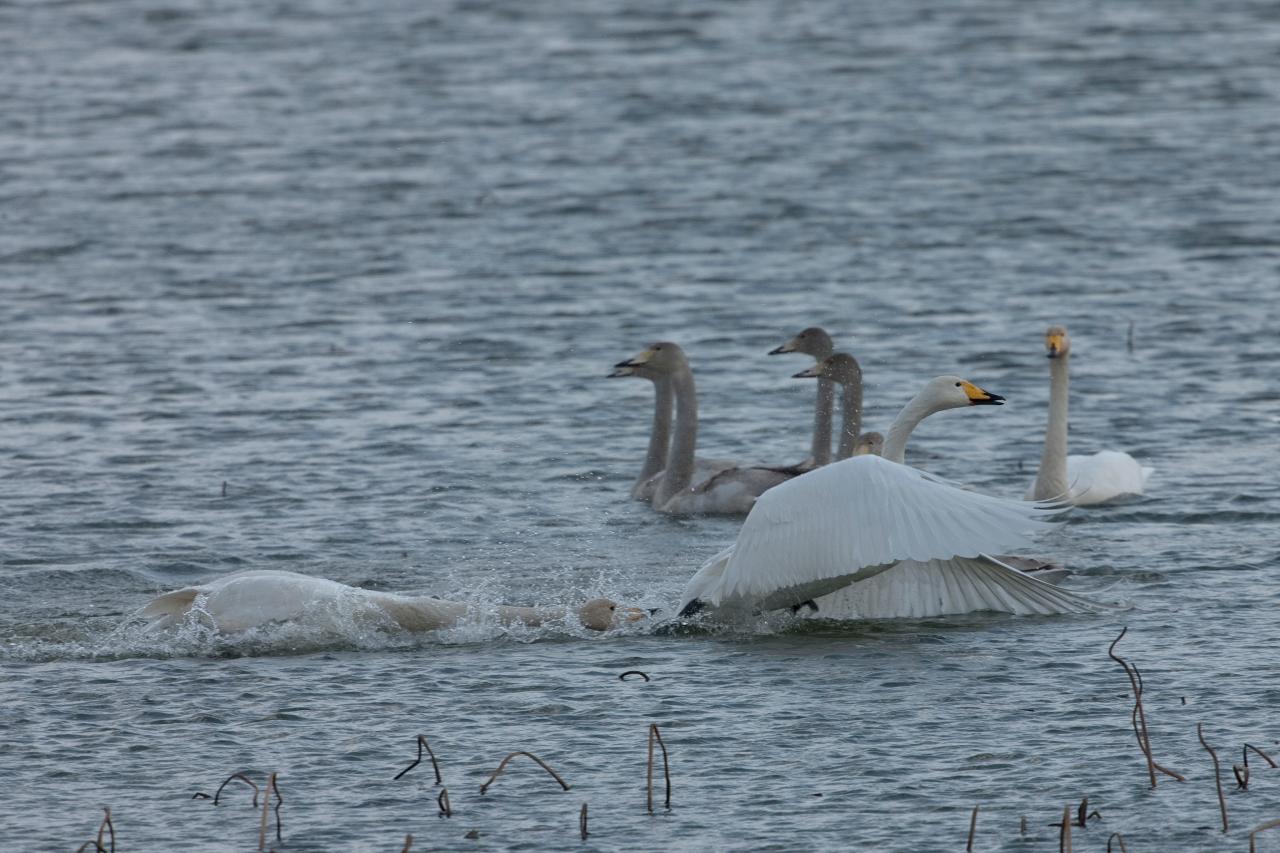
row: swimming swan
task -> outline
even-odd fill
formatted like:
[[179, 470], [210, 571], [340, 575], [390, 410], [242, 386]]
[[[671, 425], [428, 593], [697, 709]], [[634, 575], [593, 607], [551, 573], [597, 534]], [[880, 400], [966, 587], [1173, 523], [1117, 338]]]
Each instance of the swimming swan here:
[[[831, 462], [831, 437], [835, 392], [835, 382], [825, 377], [819, 377], [815, 407], [814, 430], [810, 458], [799, 464], [801, 468], [819, 467]], [[833, 354], [833, 343], [828, 333], [820, 327], [808, 327], [785, 343], [770, 351], [769, 355], [792, 353], [802, 353], [812, 356], [818, 363]]]
[[676, 423], [667, 464], [652, 498], [653, 508], [668, 514], [747, 513], [758, 495], [800, 473], [795, 469], [756, 467], [733, 467], [721, 470], [708, 479], [699, 483], [694, 481], [697, 426], [697, 402], [693, 376], [683, 351], [678, 345], [670, 342], [660, 342], [652, 345], [633, 358], [618, 364], [618, 368], [643, 368], [670, 378], [676, 399]]
[[586, 628], [602, 631], [643, 617], [645, 612], [632, 608], [619, 609], [610, 599], [593, 599], [574, 610], [561, 607], [533, 608], [501, 605], [478, 612], [475, 604], [424, 597], [407, 596], [358, 588], [325, 579], [280, 570], [249, 570], [228, 574], [203, 584], [186, 587], [157, 596], [140, 612], [151, 630], [163, 630], [182, 624], [191, 614], [223, 633], [234, 633], [273, 623], [306, 622], [323, 626], [333, 624], [334, 617], [343, 614], [376, 624], [393, 625], [408, 631], [430, 631], [455, 626], [469, 614], [492, 615], [500, 624], [536, 626], [569, 619], [571, 615]]
[[846, 353], [835, 353], [820, 361], [810, 368], [795, 374], [792, 378], [818, 378], [820, 382], [828, 382], [840, 385], [842, 389], [842, 421], [836, 456], [837, 460], [848, 458], [855, 454], [861, 430], [863, 387], [860, 365], [854, 357]]
[[1068, 440], [1069, 359], [1071, 348], [1070, 339], [1064, 326], [1052, 326], [1047, 330], [1045, 341], [1051, 376], [1048, 422], [1044, 447], [1037, 476], [1025, 495], [1030, 500], [1060, 500], [1077, 505], [1091, 505], [1106, 502], [1123, 496], [1143, 494], [1146, 482], [1154, 469], [1142, 466], [1129, 454], [1117, 451], [1102, 451], [1091, 456], [1067, 454]]
[[[1051, 518], [1060, 506], [1045, 502], [1030, 503], [978, 494], [903, 464], [904, 445], [913, 427], [928, 415], [951, 408], [1001, 404], [1003, 399], [953, 375], [935, 378], [903, 408], [890, 429], [883, 456], [859, 455], [809, 472], [760, 495], [734, 543], [703, 565], [689, 582], [682, 597], [680, 613], [685, 616], [706, 609], [724, 613], [813, 605], [822, 616], [873, 618], [938, 615], [984, 610], [1024, 613], [1092, 612], [1105, 606], [1031, 577], [988, 555], [993, 552], [1026, 546], [1034, 534], [1052, 528]], [[850, 601], [839, 598], [884, 575], [879, 597], [856, 594]]]
[[[631, 498], [643, 501], [651, 501], [666, 466], [670, 445], [671, 427], [674, 398], [670, 376], [642, 367], [617, 366], [607, 377], [612, 378], [634, 376], [650, 380], [655, 388], [655, 408], [648, 449], [639, 475], [631, 489]], [[698, 484], [724, 469], [736, 467], [732, 460], [696, 458], [693, 481]]]

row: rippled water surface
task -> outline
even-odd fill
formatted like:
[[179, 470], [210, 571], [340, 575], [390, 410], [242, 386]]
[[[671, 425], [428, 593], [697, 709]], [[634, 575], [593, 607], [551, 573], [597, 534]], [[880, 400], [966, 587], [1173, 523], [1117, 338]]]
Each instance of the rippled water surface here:
[[[1248, 828], [1280, 816], [1280, 771], [1256, 770], [1249, 792], [1228, 790], [1232, 832], [1221, 834], [1210, 759], [1196, 740], [1197, 721], [1228, 765], [1246, 742], [1277, 748], [1280, 394], [1280, 214], [1280, 13], [1269, 2], [765, 2], [215, 2], [116, 1], [0, 5], [0, 442], [0, 823], [8, 849], [68, 851], [95, 835], [103, 806], [111, 807], [122, 850], [255, 850], [259, 819], [243, 786], [219, 807], [198, 799], [233, 772], [280, 775], [284, 851], [428, 849], [960, 850], [979, 802], [975, 850], [1057, 850], [1060, 810], [1086, 796], [1103, 817], [1075, 830], [1075, 850], [1098, 850], [1119, 830], [1131, 851], [1244, 850]], [[375, 588], [526, 604], [598, 596], [669, 609], [695, 567], [735, 536], [739, 518], [662, 518], [627, 496], [648, 436], [648, 383], [603, 379], [611, 364], [660, 338], [685, 345], [698, 375], [705, 454], [784, 464], [806, 455], [813, 385], [788, 378], [805, 360], [764, 355], [805, 325], [824, 324], [864, 365], [868, 427], [882, 428], [924, 378], [953, 371], [1009, 398], [1005, 408], [944, 413], [918, 430], [910, 461], [995, 494], [1021, 495], [1038, 459], [1048, 389], [1042, 332], [1052, 322], [1072, 329], [1072, 447], [1125, 449], [1158, 469], [1145, 500], [1076, 512], [1044, 545], [1075, 568], [1071, 588], [1130, 602], [1109, 616], [825, 624], [774, 619], [731, 630], [505, 631], [479, 623], [425, 637], [271, 629], [246, 638], [146, 638], [126, 621], [154, 593], [242, 568], [282, 568]], [[1129, 684], [1105, 649], [1125, 624], [1123, 650], [1141, 667], [1157, 759], [1190, 778], [1151, 789], [1129, 725]], [[645, 812], [646, 726], [658, 722], [671, 753], [672, 809]], [[427, 767], [393, 782], [421, 732], [432, 740], [456, 814], [439, 819]], [[573, 786], [567, 793], [531, 764], [515, 763], [483, 798], [477, 787], [508, 751], [540, 754]], [[591, 836], [580, 841], [577, 812], [586, 802]]]

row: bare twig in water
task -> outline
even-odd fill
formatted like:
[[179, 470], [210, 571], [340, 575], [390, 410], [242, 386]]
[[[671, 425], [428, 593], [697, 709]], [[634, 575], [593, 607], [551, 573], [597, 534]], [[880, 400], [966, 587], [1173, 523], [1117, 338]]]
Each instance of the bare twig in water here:
[[191, 797], [192, 800], [199, 799], [209, 800], [213, 798], [206, 793], [200, 792], [195, 792]]
[[1108, 655], [1122, 666], [1129, 678], [1135, 697], [1135, 704], [1133, 712], [1134, 728], [1141, 749], [1147, 762], [1150, 781], [1153, 788], [1157, 785], [1156, 771], [1158, 770], [1180, 781], [1186, 781], [1185, 777], [1160, 765], [1154, 760], [1142, 702], [1143, 686], [1140, 671], [1115, 653], [1114, 648], [1127, 632], [1126, 626], [1108, 648]]
[[270, 779], [270, 787], [274, 791], [276, 798], [276, 804], [273, 809], [275, 817], [276, 833], [278, 843], [282, 843], [281, 832], [281, 823], [279, 810], [283, 802], [283, 798], [278, 786], [277, 773], [272, 773]]
[[1202, 729], [1202, 724], [1198, 722], [1197, 727], [1198, 737], [1202, 745], [1209, 753], [1213, 761], [1215, 773], [1215, 782], [1221, 811], [1224, 834], [1228, 831], [1228, 816], [1220, 778], [1220, 767], [1218, 758], [1215, 751], [1204, 739]]
[[588, 805], [584, 802], [581, 808], [579, 818], [580, 836], [582, 840], [586, 840], [589, 835], [588, 826]]
[[1256, 853], [1256, 849], [1255, 836], [1261, 832], [1268, 829], [1280, 826], [1280, 820], [1274, 820], [1260, 825], [1251, 831], [1249, 837], [1250, 844], [1249, 853]]
[[652, 679], [645, 673], [638, 670], [632, 670], [621, 673], [619, 676], [619, 680], [626, 681], [628, 676], [633, 675], [639, 675], [646, 682], [648, 682]]
[[1080, 827], [1086, 827], [1087, 823], [1087, 811], [1088, 799], [1086, 795], [1082, 800], [1077, 811], [1077, 822]]
[[1232, 770], [1240, 790], [1247, 790], [1250, 773], [1248, 766], [1234, 765], [1233, 763]]
[[656, 724], [651, 723], [649, 727], [648, 749], [647, 784], [647, 808], [649, 813], [653, 813], [653, 798], [652, 794], [653, 782], [653, 772], [654, 742], [656, 741], [662, 751], [666, 789], [665, 790], [665, 808], [670, 809], [671, 792], [668, 753]]
[[515, 751], [505, 757], [487, 781], [480, 786], [480, 794], [484, 795], [489, 787], [504, 770], [509, 761], [516, 756], [524, 755], [537, 763], [553, 777], [565, 791], [570, 790], [570, 786], [549, 766], [534, 754], [523, 751]]
[[274, 773], [266, 786], [264, 786], [263, 797], [263, 805], [260, 822], [259, 844], [258, 849], [260, 853], [265, 850], [266, 829], [268, 821], [269, 807], [271, 799], [271, 785], [274, 781]]
[[1270, 767], [1275, 768], [1279, 766], [1270, 756], [1258, 747], [1246, 743], [1243, 748], [1243, 763], [1246, 768], [1248, 765], [1248, 753], [1251, 749], [1269, 763]]
[[410, 853], [411, 848], [413, 840], [412, 834], [407, 834], [405, 840], [401, 853]]
[[1025, 815], [1021, 816], [1020, 823], [1020, 836], [1025, 837], [1027, 828], [1027, 824]]
[[1066, 805], [1064, 808], [1060, 828], [1060, 849], [1059, 853], [1072, 853], [1071, 821], [1070, 818], [1070, 806]]
[[967, 853], [972, 853], [973, 845], [976, 829], [976, 822], [980, 804], [976, 804], [972, 810], [966, 849]]
[[110, 853], [94, 840], [84, 842], [80, 847], [76, 849], [75, 853], [82, 853], [92, 846], [95, 853]]
[[1115, 832], [1108, 838], [1107, 845], [1107, 853], [1111, 853], [1111, 845], [1112, 839], [1115, 839], [1119, 846], [1120, 853], [1128, 853], [1122, 836], [1119, 832]]
[[408, 766], [394, 777], [393, 781], [397, 780], [403, 776], [419, 764], [421, 761], [424, 748], [430, 758], [435, 774], [436, 780], [436, 784], [442, 784], [442, 778], [436, 758], [426, 739], [422, 734], [417, 737], [417, 757], [414, 762]]
[[259, 786], [243, 773], [235, 773], [228, 777], [219, 787], [213, 799], [213, 805], [217, 805], [221, 793], [225, 786], [234, 780], [240, 780], [252, 787], [254, 791], [252, 807], [256, 808], [258, 804]]
[[102, 848], [102, 839], [104, 830], [108, 831], [110, 835], [110, 852], [114, 853], [115, 849], [115, 834], [110, 809], [104, 806], [104, 819], [100, 825], [96, 841], [97, 847]]
[[440, 793], [437, 798], [437, 803], [442, 817], [448, 818], [452, 817], [452, 812], [447, 788], [442, 788]]

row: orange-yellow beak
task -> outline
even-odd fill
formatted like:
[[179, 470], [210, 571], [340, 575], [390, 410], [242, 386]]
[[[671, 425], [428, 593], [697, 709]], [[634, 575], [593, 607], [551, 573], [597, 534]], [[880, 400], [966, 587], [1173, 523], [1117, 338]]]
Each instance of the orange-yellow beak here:
[[990, 393], [979, 387], [966, 381], [962, 381], [961, 386], [969, 400], [971, 405], [1002, 405], [1005, 400], [1002, 396]]

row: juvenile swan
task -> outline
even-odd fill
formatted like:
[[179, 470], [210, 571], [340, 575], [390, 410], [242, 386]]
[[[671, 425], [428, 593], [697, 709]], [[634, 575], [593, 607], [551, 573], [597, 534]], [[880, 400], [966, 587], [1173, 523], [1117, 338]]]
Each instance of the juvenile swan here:
[[1051, 326], [1046, 333], [1045, 343], [1050, 366], [1051, 385], [1046, 436], [1038, 473], [1026, 496], [1030, 500], [1060, 500], [1077, 505], [1094, 505], [1128, 495], [1142, 495], [1147, 481], [1154, 469], [1142, 466], [1129, 454], [1117, 451], [1104, 451], [1091, 455], [1068, 455], [1068, 418], [1070, 338], [1064, 326]]
[[[163, 630], [183, 623], [192, 613], [222, 633], [233, 633], [273, 623], [299, 622], [324, 626], [332, 624], [335, 616], [345, 616], [364, 622], [394, 624], [407, 631], [428, 631], [452, 627], [477, 610], [475, 605], [429, 597], [414, 597], [356, 588], [330, 580], [279, 570], [250, 570], [229, 574], [199, 585], [182, 588], [156, 597], [141, 612], [151, 630]], [[488, 611], [499, 623], [535, 626], [575, 617], [585, 628], [604, 631], [623, 621], [633, 621], [644, 616], [643, 611], [630, 608], [621, 609], [608, 599], [591, 599], [577, 609], [558, 607], [541, 608], [497, 606]]]
[[[835, 382], [825, 377], [819, 377], [815, 408], [814, 429], [810, 459], [800, 464], [801, 468], [818, 467], [831, 462], [831, 437], [835, 392]], [[792, 353], [802, 353], [812, 356], [818, 363], [833, 354], [833, 343], [828, 333], [820, 327], [808, 327], [785, 343], [770, 351], [769, 355]]]
[[818, 378], [820, 382], [832, 382], [842, 387], [842, 422], [836, 455], [836, 460], [848, 458], [854, 455], [861, 429], [863, 389], [862, 372], [856, 358], [846, 353], [835, 353], [820, 361], [810, 368], [795, 374], [793, 378]]
[[[1055, 504], [1016, 501], [979, 494], [902, 464], [905, 443], [913, 427], [928, 415], [951, 408], [1001, 404], [1004, 400], [956, 376], [934, 378], [901, 412], [891, 428], [883, 457], [860, 455], [811, 471], [760, 496], [733, 544], [704, 564], [689, 582], [681, 599], [682, 616], [704, 609], [727, 613], [811, 605], [823, 616], [881, 618], [994, 610], [1017, 613], [1091, 612], [1104, 606], [1026, 575], [987, 555], [1028, 545], [1033, 534], [1050, 528]], [[884, 573], [880, 596], [846, 602], [837, 597]]]
[[[661, 473], [666, 467], [671, 439], [671, 428], [674, 397], [670, 376], [643, 367], [617, 366], [607, 377], [612, 378], [633, 376], [650, 380], [654, 384], [655, 396], [655, 408], [648, 449], [640, 472], [631, 489], [631, 498], [643, 501], [651, 501], [661, 479]], [[736, 467], [731, 460], [695, 458], [694, 483], [700, 482], [725, 469]]]
[[652, 499], [653, 508], [668, 514], [747, 513], [758, 495], [795, 475], [795, 469], [774, 469], [758, 467], [733, 467], [722, 470], [701, 483], [694, 483], [697, 428], [697, 400], [692, 372], [682, 349], [672, 342], [660, 342], [652, 345], [630, 360], [619, 363], [618, 368], [642, 367], [670, 378], [676, 399], [676, 423], [667, 463]]

